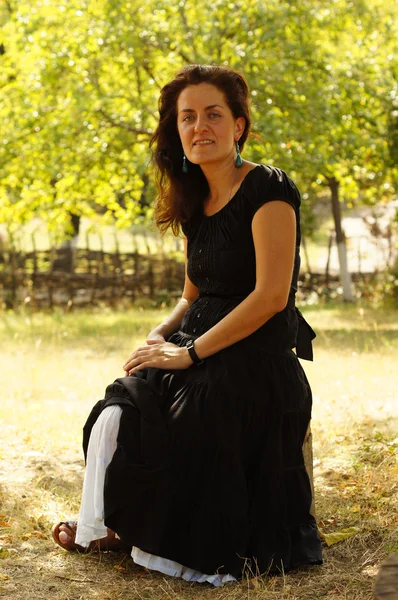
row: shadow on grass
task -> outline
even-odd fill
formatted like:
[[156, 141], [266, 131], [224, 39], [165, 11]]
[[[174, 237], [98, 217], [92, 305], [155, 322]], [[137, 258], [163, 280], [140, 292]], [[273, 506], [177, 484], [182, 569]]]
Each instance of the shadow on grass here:
[[396, 515], [396, 504], [398, 483], [396, 473], [396, 456], [398, 452], [398, 441], [396, 434], [398, 427], [398, 417], [375, 419], [369, 424], [358, 423], [357, 427], [349, 434], [345, 432], [325, 448], [318, 451], [320, 456], [315, 467], [315, 476], [317, 517], [327, 529], [328, 523], [333, 528], [357, 526], [365, 533], [372, 532], [383, 536], [389, 532], [397, 534], [398, 525]]
[[[46, 600], [50, 597], [58, 600], [72, 600], [96, 598], [114, 600], [121, 588], [121, 579], [128, 578], [132, 581], [146, 573], [142, 568], [134, 564], [131, 558], [124, 552], [108, 552], [81, 554], [67, 552], [55, 544], [50, 533], [54, 521], [61, 520], [61, 515], [69, 504], [77, 505], [76, 498], [80, 499], [82, 483], [82, 469], [71, 470], [71, 463], [63, 464], [56, 459], [47, 458], [39, 460], [34, 457], [26, 466], [27, 477], [22, 487], [13, 485], [12, 481], [0, 487], [1, 510], [2, 514], [0, 552], [0, 597], [20, 599], [33, 598], [37, 600]], [[59, 511], [60, 517], [54, 519], [50, 514], [55, 505]], [[111, 586], [115, 589], [115, 594], [105, 595]], [[70, 518], [75, 518], [78, 514], [71, 514]]]
[[314, 342], [315, 347], [331, 350], [339, 350], [361, 352], [377, 352], [392, 349], [398, 349], [398, 330], [383, 328], [372, 331], [349, 327], [351, 328], [327, 329], [321, 329], [315, 328], [317, 336]]
[[[148, 333], [169, 314], [171, 310], [147, 310], [132, 309], [126, 312], [115, 312], [108, 310], [89, 312], [63, 313], [59, 311], [52, 313], [19, 314], [12, 312], [0, 314], [0, 343], [19, 346], [28, 342], [39, 344], [50, 344], [68, 348], [96, 343], [101, 339], [109, 352], [119, 348], [121, 343], [131, 344], [134, 338], [144, 338]], [[362, 352], [375, 352], [398, 348], [398, 326], [397, 311], [367, 309], [364, 316], [359, 314], [359, 309], [349, 306], [328, 309], [324, 307], [308, 308], [304, 313], [317, 335], [314, 345], [320, 348]]]
[[[22, 600], [31, 597], [40, 600], [50, 597], [55, 600], [99, 598], [103, 600], [145, 598], [152, 600], [202, 598], [270, 600], [282, 597], [304, 600], [310, 598], [356, 599], [371, 598], [373, 580], [369, 570], [375, 569], [389, 551], [396, 533], [393, 516], [395, 512], [389, 474], [395, 465], [394, 442], [386, 432], [394, 425], [387, 419], [381, 419], [369, 427], [360, 424], [349, 440], [346, 463], [333, 466], [333, 462], [317, 469], [316, 490], [317, 518], [323, 531], [330, 532], [353, 526], [358, 527], [359, 533], [349, 540], [324, 549], [325, 563], [323, 567], [301, 569], [284, 577], [253, 581], [218, 590], [198, 584], [193, 585], [146, 570], [136, 565], [128, 554], [115, 552], [82, 555], [65, 552], [54, 543], [50, 536], [51, 520], [45, 509], [52, 503], [56, 503], [59, 509], [69, 505], [72, 497], [80, 497], [82, 477], [79, 460], [75, 464], [76, 470], [54, 458], [34, 458], [29, 465], [33, 476], [22, 496], [11, 489], [1, 488], [1, 497], [7, 499], [5, 510], [15, 522], [6, 546], [14, 549], [1, 560], [1, 571], [10, 579], [1, 582], [7, 598]], [[284, 596], [281, 587], [288, 585]]]
[[318, 322], [337, 322], [343, 325], [347, 324], [353, 326], [357, 326], [364, 329], [368, 328], [372, 328], [381, 324], [387, 327], [391, 326], [397, 328], [397, 322], [398, 306], [396, 309], [389, 307], [381, 307], [377, 308], [370, 304], [365, 304], [361, 305], [338, 303], [329, 304], [318, 303], [320, 304], [310, 305], [299, 307], [305, 316]]
[[58, 311], [51, 313], [42, 313], [26, 314], [9, 311], [10, 312], [0, 314], [0, 343], [17, 343], [21, 340], [35, 342], [65, 345], [77, 345], [93, 339], [124, 339], [138, 337], [144, 337], [172, 311], [141, 310], [133, 309], [126, 312], [114, 312], [107, 310], [100, 312], [87, 312], [65, 313]]

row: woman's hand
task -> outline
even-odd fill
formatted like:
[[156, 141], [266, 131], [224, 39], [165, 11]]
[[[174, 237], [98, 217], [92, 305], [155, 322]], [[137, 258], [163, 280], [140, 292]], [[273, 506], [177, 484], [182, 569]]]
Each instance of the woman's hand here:
[[191, 366], [193, 362], [186, 348], [178, 346], [169, 342], [160, 342], [153, 340], [148, 340], [146, 345], [140, 347], [132, 353], [124, 365], [123, 368], [127, 375], [133, 375], [136, 371], [150, 367], [155, 368], [159, 368], [167, 370], [181, 370], [186, 369]]

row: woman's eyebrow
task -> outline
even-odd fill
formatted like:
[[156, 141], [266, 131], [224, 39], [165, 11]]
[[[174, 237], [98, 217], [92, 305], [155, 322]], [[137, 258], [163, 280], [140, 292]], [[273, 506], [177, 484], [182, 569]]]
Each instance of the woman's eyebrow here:
[[[206, 110], [213, 108], [218, 107], [223, 109], [224, 107], [220, 105], [216, 104], [212, 104], [205, 107], [205, 111]], [[181, 110], [180, 113], [183, 112], [195, 112], [195, 110], [190, 108], [186, 108]]]

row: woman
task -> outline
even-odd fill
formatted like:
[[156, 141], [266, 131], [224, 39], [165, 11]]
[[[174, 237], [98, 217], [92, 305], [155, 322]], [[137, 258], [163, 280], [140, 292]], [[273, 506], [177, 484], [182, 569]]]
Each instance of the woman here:
[[245, 570], [258, 573], [285, 571], [303, 564], [321, 564], [321, 545], [314, 518], [310, 515], [311, 491], [303, 460], [302, 446], [311, 415], [311, 390], [297, 356], [312, 359], [311, 340], [315, 335], [294, 305], [300, 261], [300, 195], [293, 181], [280, 169], [243, 160], [240, 154], [250, 130], [249, 91], [242, 75], [224, 67], [194, 65], [185, 68], [161, 90], [159, 124], [152, 140], [159, 181], [156, 221], [161, 230], [182, 228], [185, 237], [186, 275], [183, 296], [169, 317], [149, 334], [146, 344], [136, 349], [124, 364], [125, 375], [107, 388], [105, 399], [95, 405], [83, 430], [87, 466], [79, 522], [55, 525], [53, 538], [66, 549], [132, 547], [132, 557], [138, 564], [193, 581], [210, 581], [217, 585], [240, 577]]

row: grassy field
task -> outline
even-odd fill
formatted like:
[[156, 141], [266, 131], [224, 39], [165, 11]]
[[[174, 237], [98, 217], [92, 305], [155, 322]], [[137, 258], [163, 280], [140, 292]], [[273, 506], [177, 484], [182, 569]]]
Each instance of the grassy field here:
[[77, 516], [83, 472], [81, 429], [91, 405], [102, 397], [106, 385], [121, 374], [124, 360], [162, 315], [162, 311], [134, 310], [124, 313], [108, 311], [71, 313], [29, 314], [0, 313], [0, 383], [2, 394], [0, 405], [1, 455], [0, 484], [0, 597], [16, 599], [97, 600], [167, 599], [262, 600], [358, 600], [371, 599], [375, 575], [383, 558], [398, 548], [398, 465], [398, 325], [397, 312], [335, 305], [327, 309], [315, 307], [306, 310], [305, 315], [318, 334], [314, 344], [315, 363], [302, 362], [314, 393], [313, 431], [317, 521], [322, 533], [327, 534], [351, 527], [357, 527], [357, 534], [343, 542], [324, 548], [324, 565], [300, 570], [282, 577], [257, 577], [217, 589], [206, 585], [190, 584], [148, 571], [135, 565], [129, 556], [118, 553], [80, 555], [67, 553], [53, 544], [50, 533], [52, 523], [64, 517]]

